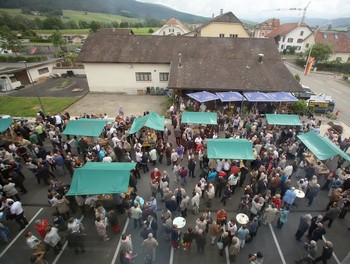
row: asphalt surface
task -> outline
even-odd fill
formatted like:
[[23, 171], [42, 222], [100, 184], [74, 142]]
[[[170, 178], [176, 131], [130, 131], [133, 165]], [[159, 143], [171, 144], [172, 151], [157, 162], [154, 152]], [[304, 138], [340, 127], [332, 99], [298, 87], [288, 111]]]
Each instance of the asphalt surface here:
[[[306, 207], [304, 199], [297, 199], [298, 207], [291, 210], [288, 221], [281, 230], [274, 228], [275, 222], [270, 226], [261, 226], [255, 239], [244, 247], [238, 255], [236, 263], [247, 263], [248, 254], [260, 251], [265, 255], [265, 263], [293, 263], [297, 259], [306, 256], [306, 252], [303, 247], [303, 243], [297, 242], [294, 237], [299, 221], [300, 216], [309, 212], [313, 215], [324, 214], [325, 207], [328, 202], [327, 192], [321, 191], [311, 207]], [[25, 185], [30, 192], [22, 196], [26, 217], [32, 222], [21, 232], [17, 223], [13, 221], [9, 222], [4, 219], [4, 224], [9, 226], [11, 230], [10, 234], [11, 242], [7, 245], [0, 245], [0, 264], [27, 263], [33, 251], [25, 244], [24, 232], [31, 231], [37, 236], [33, 221], [37, 219], [46, 219], [51, 222], [54, 209], [48, 206], [47, 199], [47, 186], [37, 184], [35, 176], [24, 168], [26, 178]], [[111, 240], [107, 242], [102, 242], [98, 238], [94, 224], [94, 217], [92, 212], [84, 217], [83, 221], [87, 234], [86, 241], [87, 253], [77, 255], [66, 247], [59, 255], [55, 256], [52, 251], [48, 252], [46, 257], [49, 263], [119, 263], [118, 246], [120, 235], [115, 235], [109, 230]], [[164, 233], [161, 226], [160, 211], [164, 206], [158, 193], [157, 199], [158, 203], [158, 222], [159, 226], [158, 237], [159, 246], [156, 251], [156, 263], [162, 264], [169, 263], [192, 263], [199, 262], [203, 264], [222, 263], [229, 263], [225, 256], [219, 256], [217, 246], [211, 246], [208, 241], [204, 255], [197, 255], [194, 243], [192, 252], [186, 253], [182, 249], [173, 252], [170, 248], [170, 243], [164, 239]], [[345, 258], [349, 251], [349, 233], [347, 229], [350, 224], [349, 215], [344, 220], [336, 219], [331, 229], [326, 227], [326, 238], [334, 242], [335, 256], [341, 261]], [[132, 235], [134, 250], [138, 255], [135, 260], [136, 264], [144, 263], [142, 245], [142, 240], [139, 234], [140, 229], [134, 229], [132, 223], [127, 225], [127, 218], [125, 214], [120, 216], [121, 226]], [[129, 113], [133, 113], [139, 109], [138, 114], [149, 108], [149, 97], [157, 101], [157, 97], [142, 96], [141, 102], [130, 97], [126, 101], [124, 97], [119, 97], [125, 107], [130, 107]], [[317, 74], [308, 75], [312, 81], [305, 80], [305, 84], [317, 92], [313, 85], [318, 81], [339, 89], [336, 83], [331, 76], [324, 76]], [[151, 198], [149, 184], [150, 175], [141, 173], [142, 177], [138, 183], [138, 194], [146, 200]], [[226, 206], [230, 218], [235, 216], [238, 204], [244, 189], [238, 189]], [[52, 85], [62, 79], [52, 79], [38, 87], [44, 96], [52, 96], [54, 89]], [[199, 170], [198, 164], [195, 171], [196, 179], [190, 179], [185, 189], [190, 194], [198, 180]], [[19, 96], [33, 96], [33, 89], [30, 93], [31, 86], [19, 91], [10, 92]], [[186, 227], [195, 225], [195, 220], [200, 216], [189, 213]], [[211, 209], [213, 214], [222, 207], [219, 199], [215, 198]], [[172, 169], [162, 164], [155, 165], [162, 171], [166, 169], [172, 177]], [[77, 78], [76, 83], [80, 85], [86, 85], [86, 80]], [[115, 102], [115, 108], [107, 110], [112, 113], [116, 112], [120, 102]], [[170, 189], [174, 190], [177, 186], [171, 177]], [[70, 177], [66, 175], [61, 179], [66, 183], [70, 183]], [[350, 94], [344, 89], [342, 98], [348, 98]], [[205, 208], [205, 204], [203, 201], [199, 207], [202, 212]], [[328, 263], [340, 263], [333, 257]], [[107, 104], [97, 100], [97, 105], [101, 106]], [[318, 244], [320, 253], [323, 242], [319, 241]], [[159, 97], [158, 107], [165, 98]], [[82, 214], [78, 212], [73, 216], [80, 218]], [[318, 182], [323, 183], [325, 177], [320, 177]], [[67, 87], [67, 92], [71, 93], [72, 87]], [[183, 160], [182, 164], [187, 165], [187, 161]], [[90, 111], [98, 112], [90, 107]], [[60, 95], [54, 96], [64, 96], [60, 90]], [[346, 106], [343, 111], [346, 115]]]
[[[60, 77], [62, 78], [52, 78], [40, 83], [30, 84], [27, 85], [23, 88], [19, 90], [15, 90], [4, 93], [0, 93], [0, 96], [19, 97], [36, 97], [36, 93], [35, 89], [36, 89], [40, 97], [80, 97], [84, 95], [89, 92], [89, 90], [86, 78], [82, 77], [69, 77], [73, 79], [72, 84], [64, 88], [58, 88], [57, 86], [64, 82], [67, 78]], [[75, 89], [79, 89], [81, 91], [72, 91]]]

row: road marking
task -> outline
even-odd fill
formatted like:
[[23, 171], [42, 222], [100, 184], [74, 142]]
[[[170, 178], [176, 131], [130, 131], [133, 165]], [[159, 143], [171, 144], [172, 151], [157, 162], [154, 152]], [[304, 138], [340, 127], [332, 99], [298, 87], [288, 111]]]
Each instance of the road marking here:
[[[52, 264], [56, 264], [59, 259], [63, 253], [63, 252], [67, 246], [68, 245], [68, 241], [66, 241], [61, 250], [52, 263]], [[80, 222], [84, 219], [84, 215], [83, 214], [79, 220]]]
[[170, 258], [169, 260], [169, 264], [173, 264], [174, 254], [174, 249], [175, 248], [171, 247]]
[[[117, 256], [118, 256], [121, 245], [121, 237], [120, 237], [117, 247], [112, 260], [111, 264], [115, 264], [116, 262]], [[127, 218], [126, 224], [125, 225], [121, 234], [124, 234], [125, 233], [129, 223], [130, 219], [131, 218]]]
[[[341, 264], [341, 263], [334, 252], [334, 251], [333, 249], [333, 254], [332, 254], [334, 258], [337, 263], [337, 264]], [[324, 235], [323, 234], [322, 238], [325, 243], [327, 241]]]
[[324, 83], [316, 79], [313, 81], [320, 83], [318, 84], [324, 85]]
[[286, 262], [283, 255], [277, 239], [272, 226], [270, 222], [269, 225], [269, 227], [270, 229], [275, 243], [281, 259], [282, 260], [282, 264], [286, 264]]
[[333, 88], [331, 88], [332, 90], [340, 94], [341, 94], [343, 93]]
[[32, 217], [30, 221], [29, 221], [27, 226], [17, 234], [17, 235], [11, 242], [4, 250], [0, 255], [0, 259], [7, 251], [16, 241], [24, 232], [26, 229], [34, 220], [40, 213], [43, 209], [44, 208], [40, 208], [36, 214]]

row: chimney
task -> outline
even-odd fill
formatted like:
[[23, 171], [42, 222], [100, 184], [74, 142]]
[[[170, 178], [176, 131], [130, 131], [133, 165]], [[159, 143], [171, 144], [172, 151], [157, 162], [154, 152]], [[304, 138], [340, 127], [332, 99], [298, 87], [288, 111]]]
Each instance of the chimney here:
[[220, 9], [220, 15], [223, 15], [223, 9]]
[[212, 13], [212, 20], [214, 17], [214, 13]]
[[182, 54], [180, 53], [178, 53], [178, 59], [179, 57], [178, 66], [180, 69], [182, 66]]
[[259, 59], [258, 60], [261, 65], [263, 62], [263, 60], [264, 54], [260, 53], [259, 55], [258, 53]]

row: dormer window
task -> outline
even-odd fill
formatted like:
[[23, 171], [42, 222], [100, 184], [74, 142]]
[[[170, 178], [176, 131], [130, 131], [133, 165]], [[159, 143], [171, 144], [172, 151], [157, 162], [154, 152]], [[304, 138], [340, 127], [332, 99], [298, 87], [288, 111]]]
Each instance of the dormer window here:
[[324, 39], [327, 39], [328, 38], [327, 34], [323, 34]]
[[338, 39], [338, 35], [336, 34], [334, 34], [334, 37], [337, 41]]

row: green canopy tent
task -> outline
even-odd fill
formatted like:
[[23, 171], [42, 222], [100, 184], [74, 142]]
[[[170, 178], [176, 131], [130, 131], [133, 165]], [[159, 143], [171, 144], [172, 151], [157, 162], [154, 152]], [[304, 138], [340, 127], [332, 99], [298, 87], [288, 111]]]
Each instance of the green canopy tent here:
[[133, 134], [140, 130], [141, 128], [145, 126], [152, 129], [160, 131], [164, 131], [164, 116], [161, 116], [154, 112], [151, 112], [151, 113], [145, 116], [140, 117], [135, 119], [133, 123], [129, 132], [129, 134]]
[[298, 115], [279, 114], [266, 114], [266, 119], [268, 124], [270, 125], [274, 125], [297, 126], [301, 126], [302, 124]]
[[0, 118], [0, 132], [2, 132], [6, 131], [11, 124], [12, 124], [13, 120], [13, 118]]
[[323, 137], [318, 135], [312, 131], [309, 132], [301, 135], [296, 136], [306, 145], [306, 147], [320, 160], [324, 160], [332, 158], [338, 155], [339, 155], [343, 158], [348, 161], [350, 161], [350, 157], [345, 153], [329, 139], [327, 137]]
[[130, 174], [130, 170], [134, 169], [137, 163], [121, 162], [113, 162], [109, 163], [101, 162], [89, 162], [84, 165], [84, 167], [75, 169], [74, 172], [70, 188], [67, 195], [76, 195], [99, 194], [105, 194], [122, 193], [127, 192], [129, 183]]
[[207, 148], [208, 158], [217, 159], [235, 159], [250, 160], [254, 160], [253, 150], [253, 146], [251, 142], [245, 139], [207, 139]]
[[181, 122], [183, 123], [198, 124], [202, 124], [217, 125], [217, 113], [211, 112], [183, 112]]
[[65, 129], [61, 134], [72, 135], [86, 136], [99, 137], [102, 132], [105, 125], [108, 120], [102, 119], [89, 119], [81, 118], [83, 119], [73, 120], [69, 121]]

